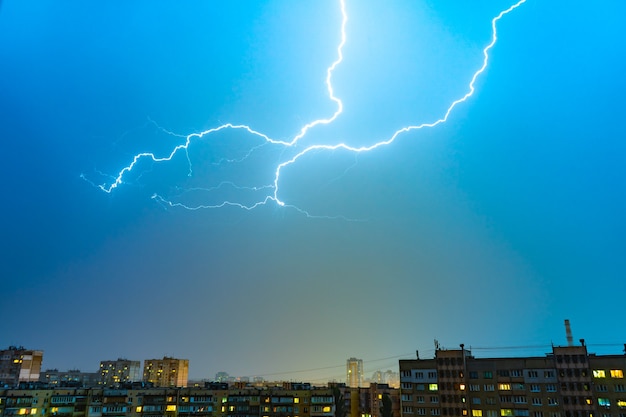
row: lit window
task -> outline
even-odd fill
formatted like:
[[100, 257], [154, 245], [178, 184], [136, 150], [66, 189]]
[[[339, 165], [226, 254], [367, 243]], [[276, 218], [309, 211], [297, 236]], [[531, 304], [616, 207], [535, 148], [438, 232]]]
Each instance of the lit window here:
[[171, 404], [166, 406], [166, 411], [176, 411], [176, 406], [175, 404]]
[[621, 408], [625, 408], [626, 406], [626, 400], [617, 400], [617, 406]]
[[473, 409], [472, 412], [472, 416], [475, 417], [482, 417], [482, 410], [478, 409]]
[[612, 378], [622, 378], [624, 377], [623, 372], [623, 370], [617, 369], [613, 369], [615, 370], [610, 370], [610, 374]]
[[605, 378], [606, 376], [605, 370], [593, 370], [593, 377], [596, 378]]
[[610, 400], [607, 398], [598, 398], [598, 405], [603, 406], [610, 407]]
[[466, 388], [465, 384], [460, 384], [459, 389], [462, 391], [464, 391]]
[[33, 408], [30, 410], [30, 414], [34, 415], [37, 414], [37, 408]]
[[429, 384], [429, 390], [432, 391], [437, 391], [438, 389], [438, 384], [436, 383], [433, 383]]
[[501, 390], [511, 390], [511, 385], [507, 383], [501, 383], [499, 384], [498, 385], [498, 389]]
[[141, 413], [142, 409], [142, 408], [141, 406], [137, 406], [136, 409], [136, 413]]
[[501, 413], [499, 414], [503, 417], [506, 417], [513, 416], [513, 410], [511, 409], [501, 409]]
[[331, 407], [329, 406], [324, 406], [323, 408], [323, 412], [325, 413], [329, 413], [331, 411]]

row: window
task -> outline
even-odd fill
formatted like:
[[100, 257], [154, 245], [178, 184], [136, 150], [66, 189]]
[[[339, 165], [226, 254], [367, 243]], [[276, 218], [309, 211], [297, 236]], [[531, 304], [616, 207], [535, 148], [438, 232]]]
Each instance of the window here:
[[428, 372], [428, 377], [429, 379], [433, 379], [437, 378], [437, 372], [435, 371], [430, 371], [432, 372]]
[[610, 407], [610, 400], [607, 398], [598, 398], [598, 405], [608, 407]]
[[596, 391], [601, 392], [607, 392], [608, 390], [607, 385], [602, 384], [598, 384], [597, 386], [596, 384]]
[[498, 376], [503, 377], [509, 377], [510, 375], [509, 371], [507, 370], [499, 370], [498, 372]]
[[548, 398], [548, 402], [547, 400], [548, 405], [555, 406], [553, 405], [558, 405], [558, 400], [555, 398]]
[[430, 398], [430, 402], [433, 403], [439, 403], [439, 397], [435, 396], [431, 396]]
[[501, 403], [511, 403], [512, 401], [512, 396], [500, 396], [500, 398], [499, 398]]
[[606, 373], [605, 370], [594, 370], [592, 371], [594, 379], [595, 378], [604, 378], [606, 377]]
[[535, 411], [537, 412], [533, 412], [533, 417], [543, 417], [543, 412], [539, 411]]
[[418, 403], [422, 403], [426, 402], [424, 400], [424, 396], [416, 396], [416, 400]]
[[435, 416], [439, 416], [440, 414], [440, 410], [436, 408], [432, 408], [434, 409], [431, 409], [431, 415]]
[[429, 391], [437, 391], [438, 389], [438, 384], [436, 383], [432, 383], [430, 384], [429, 385]]
[[424, 391], [425, 389], [425, 385], [423, 384], [417, 384], [416, 386], [416, 390], [420, 391]]
[[507, 391], [511, 390], [511, 384], [507, 383], [502, 383], [498, 384], [498, 389], [501, 390]]
[[495, 397], [487, 397], [486, 400], [486, 404], [489, 405], [495, 405], [496, 401], [495, 402]]
[[555, 376], [555, 372], [551, 370], [547, 370], [545, 371], [544, 372], [544, 378], [554, 378]]
[[422, 372], [417, 372], [416, 375], [416, 379], [424, 379], [424, 373]]
[[469, 378], [472, 379], [477, 379], [478, 377], [478, 372], [474, 371], [470, 371], [469, 374]]
[[549, 392], [555, 392], [557, 391], [556, 386], [555, 384], [547, 384], [546, 387], [546, 391]]
[[426, 409], [424, 408], [418, 408], [415, 410], [417, 415], [426, 415]]
[[538, 372], [533, 370], [529, 371], [528, 372], [528, 377], [531, 378], [538, 378]]
[[526, 397], [524, 396], [516, 395], [518, 396], [513, 396], [513, 402], [517, 404], [523, 404], [527, 403]]
[[492, 384], [485, 384], [484, 386], [484, 390], [487, 391], [495, 391], [495, 386]]
[[483, 372], [483, 378], [490, 379], [494, 378], [493, 377], [493, 375], [492, 371], [487, 371]]
[[616, 403], [619, 408], [626, 408], [626, 400], [622, 399], [618, 399]]
[[412, 395], [406, 394], [402, 394], [401, 396], [401, 400], [403, 401], [407, 401], [408, 402], [412, 401]]
[[523, 375], [522, 370], [517, 369], [515, 370], [511, 370], [511, 376], [514, 377], [522, 377]]
[[405, 370], [401, 371], [401, 376], [404, 377], [410, 377], [411, 375], [411, 371], [409, 370]]
[[500, 412], [500, 416], [504, 417], [508, 417], [513, 416], [513, 410], [511, 409], [501, 409]]
[[514, 415], [518, 417], [529, 417], [529, 411], [524, 409], [517, 409], [515, 410], [514, 411]]
[[401, 388], [404, 389], [412, 389], [412, 384], [410, 383], [404, 382], [401, 384]]
[[542, 401], [541, 398], [533, 397], [532, 400], [532, 404], [537, 406], [541, 406], [542, 405]]
[[541, 388], [539, 384], [531, 384], [530, 387], [530, 391], [533, 392], [541, 392]]
[[487, 410], [486, 417], [497, 417], [498, 413], [497, 414], [497, 410]]
[[617, 384], [614, 386], [615, 392], [625, 392], [625, 386], [622, 384]]
[[472, 416], [475, 417], [482, 417], [482, 410], [478, 409], [473, 409], [472, 412]]
[[470, 391], [475, 391], [473, 392], [480, 391], [480, 385], [478, 384], [471, 384], [470, 387]]
[[410, 406], [403, 406], [402, 409], [402, 413], [405, 414], [412, 414], [413, 412], [413, 408]]
[[479, 397], [473, 397], [472, 400], [472, 404], [476, 405], [480, 405], [481, 403], [481, 398]]
[[613, 369], [615, 370], [610, 370], [610, 374], [612, 378], [624, 378], [623, 371], [624, 370], [618, 369]]

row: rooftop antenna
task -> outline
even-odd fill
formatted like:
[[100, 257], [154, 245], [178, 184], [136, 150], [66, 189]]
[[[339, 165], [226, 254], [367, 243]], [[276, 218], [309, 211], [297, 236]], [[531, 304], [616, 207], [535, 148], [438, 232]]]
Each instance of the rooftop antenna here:
[[566, 335], [568, 346], [573, 346], [573, 338], [570, 323], [569, 319], [565, 319], [564, 323], [565, 325]]

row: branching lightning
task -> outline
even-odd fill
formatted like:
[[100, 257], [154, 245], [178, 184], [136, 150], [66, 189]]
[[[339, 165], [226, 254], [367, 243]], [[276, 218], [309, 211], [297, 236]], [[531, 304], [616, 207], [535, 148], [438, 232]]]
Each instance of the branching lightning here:
[[[190, 206], [177, 202], [173, 202], [157, 194], [151, 196], [154, 200], [166, 207], [179, 207], [192, 210], [211, 208], [235, 207], [248, 210], [273, 202], [282, 207], [291, 207], [308, 216], [316, 217], [295, 206], [288, 204], [279, 197], [281, 175], [284, 168], [294, 164], [303, 156], [313, 151], [327, 151], [342, 150], [354, 153], [368, 152], [393, 143], [403, 134], [415, 130], [435, 127], [446, 122], [453, 111], [458, 105], [468, 100], [475, 93], [475, 81], [488, 67], [490, 50], [494, 47], [497, 41], [497, 23], [504, 16], [527, 1], [521, 0], [502, 11], [491, 20], [492, 32], [491, 41], [483, 50], [483, 61], [481, 67], [473, 73], [466, 93], [451, 103], [441, 118], [431, 122], [405, 126], [397, 130], [390, 136], [371, 145], [356, 147], [342, 142], [333, 144], [311, 144], [273, 167], [273, 179], [271, 183], [258, 186], [242, 186], [230, 181], [222, 181], [216, 186], [205, 188], [201, 191], [210, 192], [226, 186], [240, 191], [257, 192], [261, 191], [265, 194], [252, 203], [225, 200], [214, 204]], [[193, 176], [192, 164], [188, 153], [190, 144], [194, 141], [203, 139], [224, 130], [239, 130], [259, 140], [260, 144], [250, 147], [241, 158], [223, 158], [217, 163], [238, 163], [247, 159], [261, 147], [267, 145], [296, 149], [301, 139], [305, 138], [309, 131], [319, 125], [330, 125], [343, 113], [343, 103], [334, 93], [332, 78], [333, 73], [343, 60], [343, 51], [346, 41], [346, 27], [348, 19], [344, 0], [339, 0], [342, 18], [339, 44], [337, 48], [337, 59], [327, 68], [325, 83], [329, 99], [336, 105], [336, 110], [330, 117], [318, 119], [305, 124], [298, 133], [289, 140], [277, 140], [246, 125], [228, 123], [207, 130], [186, 135], [175, 134], [156, 125], [161, 130], [168, 135], [184, 138], [184, 142], [176, 146], [166, 156], [158, 156], [152, 152], [143, 152], [135, 155], [130, 164], [121, 169], [117, 175], [111, 176], [112, 182], [97, 185], [82, 175], [80, 176], [106, 193], [110, 193], [124, 183], [124, 178], [134, 170], [140, 161], [147, 160], [158, 163], [171, 161], [180, 151], [185, 152], [189, 167], [188, 175]]]

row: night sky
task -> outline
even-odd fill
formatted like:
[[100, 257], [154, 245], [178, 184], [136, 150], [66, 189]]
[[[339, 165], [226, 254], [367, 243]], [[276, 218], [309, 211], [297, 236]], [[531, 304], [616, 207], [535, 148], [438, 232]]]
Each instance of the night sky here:
[[347, 23], [344, 59], [332, 74], [333, 93], [342, 100], [344, 111], [332, 124], [313, 127], [297, 148], [269, 144], [241, 130], [228, 129], [195, 141], [168, 162], [141, 160], [110, 194], [94, 186], [108, 183], [142, 151], [165, 157], [190, 134], [229, 123], [245, 124], [275, 140], [290, 141], [307, 122], [331, 117], [337, 109], [325, 86], [326, 69], [337, 59], [342, 19], [339, 0], [206, 1], [202, 2], [3, 0], [0, 9], [0, 114], [2, 197], [0, 265], [0, 347], [16, 345], [45, 350], [43, 368], [96, 370], [101, 360], [158, 358], [165, 355], [190, 359], [190, 378], [211, 378], [217, 372], [319, 382], [344, 379], [346, 358], [364, 358], [366, 377], [378, 369], [397, 369], [397, 358], [432, 355], [434, 338], [445, 347], [540, 347], [509, 350], [475, 349], [475, 355], [546, 354], [551, 343], [566, 344], [563, 320], [570, 318], [575, 339], [585, 338], [593, 353], [620, 353], [626, 338], [626, 125], [626, 37], [623, 30], [626, 2], [615, 0], [584, 2], [530, 0], [498, 21], [498, 41], [490, 53], [488, 69], [476, 80], [474, 95], [454, 109], [446, 123], [405, 133], [389, 146], [357, 154], [343, 150], [309, 152], [280, 172], [279, 196], [285, 207], [272, 200], [250, 211], [236, 206], [188, 211], [180, 206], [218, 205], [225, 201], [249, 205], [270, 194], [277, 166], [314, 143], [367, 146], [386, 139], [403, 126], [437, 121], [452, 102], [464, 95], [492, 37], [491, 20], [514, 3], [503, 0], [480, 0], [469, 2], [346, 0]]

